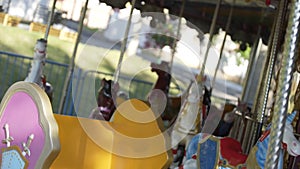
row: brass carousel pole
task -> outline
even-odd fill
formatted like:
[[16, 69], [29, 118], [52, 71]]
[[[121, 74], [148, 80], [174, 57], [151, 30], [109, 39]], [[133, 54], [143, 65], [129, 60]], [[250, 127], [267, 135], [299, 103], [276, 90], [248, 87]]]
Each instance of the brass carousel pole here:
[[211, 44], [211, 43], [213, 36], [214, 32], [217, 19], [220, 8], [220, 7], [222, 0], [218, 0], [214, 13], [212, 22], [210, 27], [209, 36], [209, 42], [208, 42], [205, 54], [203, 64], [202, 62], [202, 67], [200, 67], [201, 63], [199, 63], [198, 69], [202, 68], [201, 69], [200, 73], [199, 75], [201, 80], [204, 74], [205, 68], [205, 67], [207, 60], [208, 55]]
[[[241, 99], [243, 102], [247, 102], [249, 101], [248, 99], [250, 91], [249, 89], [251, 85], [251, 80], [253, 79], [254, 75], [253, 69], [255, 69], [255, 66], [258, 60], [260, 51], [262, 46], [262, 40], [260, 37], [261, 30], [261, 26], [259, 26], [258, 31], [256, 36], [257, 36], [256, 40], [254, 42], [253, 46], [251, 46], [251, 50], [250, 54], [249, 63], [247, 69], [246, 76], [245, 80], [243, 84], [243, 90], [242, 94]], [[253, 104], [253, 103], [254, 102], [250, 103]]]
[[[300, 34], [299, 30], [300, 16], [300, 0], [293, 0], [291, 3], [289, 18], [287, 27], [286, 32], [285, 40], [283, 48], [283, 54], [282, 67], [279, 76], [279, 80], [277, 90], [277, 95], [275, 101], [274, 112], [272, 120], [272, 124], [271, 128], [270, 139], [268, 146], [267, 159], [266, 158], [265, 168], [270, 169], [280, 168], [278, 167], [279, 158], [284, 155], [283, 154], [281, 147], [284, 132], [286, 117], [287, 117], [288, 101], [290, 93], [294, 67], [298, 46], [299, 48], [299, 42]], [[280, 4], [285, 4], [288, 0], [285, 1], [281, 0]]]
[[120, 72], [123, 59], [126, 49], [126, 47], [128, 39], [129, 32], [131, 23], [132, 17], [133, 12], [136, 1], [137, 0], [132, 0], [131, 4], [131, 8], [129, 17], [127, 23], [125, 32], [121, 47], [120, 52], [120, 56], [119, 58], [117, 67], [116, 72], [114, 76], [114, 82], [117, 83], [119, 79]]
[[47, 41], [48, 37], [50, 30], [51, 24], [53, 20], [55, 11], [55, 8], [57, 0], [54, 0], [52, 6], [50, 14], [50, 17], [48, 17], [48, 21], [44, 37], [45, 41], [46, 39]]
[[68, 72], [67, 76], [65, 80], [62, 96], [60, 104], [59, 109], [60, 114], [62, 114], [66, 99], [66, 96], [68, 92], [68, 88], [70, 84], [72, 74], [73, 74], [75, 64], [75, 60], [80, 39], [83, 27], [83, 23], [87, 9], [89, 0], [86, 0], [85, 3], [84, 7], [82, 11], [79, 23], [78, 31], [78, 34], [76, 38], [75, 44], [72, 55], [71, 60], [68, 67]]
[[281, 0], [279, 7], [275, 24], [273, 31], [273, 35], [271, 36], [271, 40], [269, 44], [268, 55], [266, 61], [267, 64], [268, 62], [268, 66], [264, 68], [260, 83], [260, 86], [257, 93], [256, 94], [256, 100], [254, 103], [254, 111], [252, 112], [257, 112], [257, 124], [255, 124], [253, 128], [251, 133], [253, 133], [254, 139], [253, 137], [248, 148], [247, 152], [255, 143], [261, 134], [261, 132], [263, 125], [263, 121], [265, 117], [267, 104], [271, 83], [275, 63], [277, 58], [278, 50], [279, 50], [281, 46], [280, 41], [282, 41], [283, 32], [282, 25], [284, 25], [284, 18], [286, 14], [288, 2], [285, 0]]
[[227, 22], [225, 29], [225, 33], [222, 44], [220, 51], [220, 53], [217, 65], [215, 69], [215, 70], [212, 82], [212, 88], [214, 87], [216, 79], [216, 77], [221, 61], [223, 55], [223, 51], [225, 46], [226, 40], [228, 33], [227, 33], [229, 30], [231, 23], [233, 11], [233, 8], [235, 4], [235, 0], [233, 0], [233, 2], [230, 7], [230, 11]]
[[[241, 98], [242, 101], [248, 104], [248, 98], [250, 94], [250, 88], [252, 84], [248, 84], [251, 83], [252, 83], [253, 78], [255, 75], [254, 70], [252, 70], [256, 68], [256, 63], [257, 63], [260, 56], [259, 55], [262, 43], [262, 41], [260, 37], [261, 30], [261, 26], [258, 27], [257, 37], [252, 47], [250, 55], [250, 60], [248, 65], [246, 79], [244, 83], [244, 87], [243, 92]], [[256, 139], [254, 139], [252, 138], [255, 137], [254, 129], [256, 124], [256, 120], [254, 119], [250, 121], [249, 122], [245, 127], [243, 135], [243, 138], [238, 137], [238, 141], [240, 141], [242, 145], [242, 149], [247, 153], [253, 145]], [[253, 144], [252, 141], [252, 139], [253, 140]], [[259, 85], [258, 88], [260, 87]]]
[[172, 68], [174, 60], [174, 56], [176, 51], [177, 41], [176, 41], [179, 37], [181, 26], [183, 13], [184, 11], [186, 0], [183, 0], [182, 3], [182, 4], [179, 15], [179, 20], [177, 29], [176, 38], [177, 39], [174, 39], [172, 46], [172, 51], [170, 65], [169, 64], [170, 70], [170, 75], [172, 71]]
[[[53, 19], [56, 2], [58, 0], [54, 0], [52, 6], [51, 13], [50, 11], [50, 16], [48, 17], [48, 21], [44, 38], [38, 39], [35, 46], [33, 60], [31, 64], [31, 68], [27, 76], [24, 81], [36, 83], [37, 84], [44, 89], [47, 94], [49, 95], [50, 101], [52, 101], [52, 95], [51, 91], [49, 91], [50, 93], [45, 89], [45, 84], [42, 82], [44, 77], [42, 72], [44, 67], [46, 57], [47, 45], [47, 41], [49, 32], [51, 25], [51, 23]], [[33, 69], [33, 67], [34, 65], [38, 67], [38, 69]]]

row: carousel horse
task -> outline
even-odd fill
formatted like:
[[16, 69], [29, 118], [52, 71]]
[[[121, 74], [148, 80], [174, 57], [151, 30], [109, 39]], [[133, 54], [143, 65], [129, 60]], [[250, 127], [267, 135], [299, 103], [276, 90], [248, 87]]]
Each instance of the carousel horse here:
[[114, 84], [112, 80], [106, 80], [104, 77], [101, 81], [101, 86], [99, 91], [98, 92], [97, 101], [98, 107], [92, 110], [91, 115], [90, 113], [89, 118], [101, 120], [111, 121], [110, 120], [113, 114], [116, 109], [115, 103], [117, 103], [113, 100], [116, 99], [119, 88], [118, 84]]
[[[188, 98], [189, 101], [185, 108], [182, 111], [180, 115], [181, 120], [176, 123], [172, 131], [172, 145], [174, 145], [173, 151], [174, 157], [174, 165], [180, 165], [184, 159], [185, 155], [186, 147], [194, 135], [195, 136], [199, 131], [200, 126], [194, 124], [199, 124], [200, 118], [198, 113], [198, 117], [196, 108], [200, 107], [195, 104], [197, 100], [195, 96], [196, 91], [190, 91]], [[225, 104], [223, 112], [214, 106], [212, 106], [211, 111], [215, 114], [222, 113], [221, 121], [219, 123], [213, 134], [215, 136], [228, 136], [229, 132], [230, 132], [236, 118], [236, 111], [241, 112], [246, 115], [248, 111], [250, 111], [248, 106], [247, 108], [247, 104], [242, 102], [238, 98], [238, 104], [236, 105], [229, 103]], [[201, 111], [205, 111], [204, 107], [206, 107], [203, 102]], [[203, 94], [204, 100], [207, 95]], [[179, 142], [179, 144], [176, 148], [176, 144]], [[216, 116], [212, 118], [217, 118]], [[177, 140], [182, 139], [181, 141]]]
[[[151, 63], [151, 71], [156, 73], [158, 76], [156, 83], [154, 85], [153, 90], [158, 90], [162, 91], [158, 95], [164, 94], [167, 100], [167, 103], [166, 108], [162, 115], [163, 120], [169, 122], [169, 126], [174, 123], [177, 118], [177, 117], [182, 106], [181, 103], [183, 102], [182, 98], [186, 98], [188, 94], [189, 90], [189, 86], [180, 96], [170, 96], [168, 95], [170, 83], [171, 83], [171, 76], [169, 72], [170, 70], [168, 63], [168, 62], [163, 61], [159, 64], [153, 63]], [[205, 113], [209, 111], [209, 109], [211, 102], [211, 89], [208, 89], [205, 85], [203, 88], [203, 99], [203, 108], [202, 108]], [[151, 91], [149, 95], [150, 97], [153, 92]], [[202, 81], [206, 79], [201, 79], [201, 81]]]
[[[296, 129], [295, 131], [297, 135], [298, 139], [300, 139], [300, 83], [298, 82], [296, 89], [295, 87], [293, 92], [290, 93], [295, 93], [293, 98], [293, 101], [290, 102], [294, 103], [293, 105], [293, 109], [297, 111], [298, 111], [298, 119], [296, 120], [294, 125]], [[300, 155], [299, 157], [295, 157], [291, 156], [289, 158], [288, 169], [296, 169], [300, 168]], [[297, 61], [296, 67], [298, 74], [300, 71], [300, 58], [298, 58]], [[292, 88], [293, 90], [293, 85]], [[296, 80], [295, 82], [297, 82]]]
[[[235, 113], [236, 111], [241, 112], [247, 112], [250, 108], [243, 106], [246, 105], [240, 102], [237, 106], [229, 103], [225, 104], [222, 117], [216, 129], [214, 130], [213, 135], [216, 136], [228, 136], [230, 132], [236, 118], [236, 114]], [[182, 135], [180, 136], [185, 138], [179, 143], [178, 147], [173, 148], [174, 160], [175, 165], [180, 165], [185, 159], [186, 145], [190, 142], [191, 138], [197, 134], [194, 129], [188, 132], [179, 131], [175, 126], [172, 132], [172, 138], [175, 143], [180, 137], [176, 136], [180, 134]], [[214, 106], [212, 106], [212, 110], [211, 111], [215, 114], [216, 114], [223, 112]], [[191, 124], [193, 124], [192, 120], [186, 121], [186, 126], [188, 126]], [[199, 122], [199, 117], [197, 117], [197, 122]], [[218, 117], [210, 117], [213, 118], [218, 119]], [[203, 111], [203, 106], [202, 109]]]
[[[172, 141], [171, 139], [173, 153], [174, 157], [173, 165], [181, 165], [185, 157], [186, 145], [188, 145], [191, 139], [199, 132], [204, 120], [206, 120], [202, 117], [208, 115], [208, 111], [210, 110], [211, 102], [211, 88], [210, 90], [204, 85], [205, 79], [197, 79], [198, 82], [192, 82], [187, 90], [189, 92], [185, 95], [183, 104], [180, 111], [177, 119], [174, 125], [171, 135]], [[202, 99], [202, 104], [200, 103]]]
[[171, 74], [169, 73], [170, 69], [168, 63], [168, 62], [163, 61], [159, 64], [153, 63], [151, 63], [151, 71], [157, 73], [158, 77], [158, 78], [155, 84], [153, 89], [158, 89], [162, 90], [165, 95], [168, 95], [170, 83], [171, 83]]
[[179, 113], [179, 115], [175, 123], [171, 133], [171, 141], [173, 157], [174, 158], [173, 162], [172, 167], [181, 165], [184, 159], [186, 144], [187, 146], [192, 137], [198, 133], [200, 128], [199, 126], [200, 122], [200, 114], [198, 113], [200, 109], [199, 107], [201, 106], [200, 101], [201, 93], [199, 96], [198, 94], [199, 86], [194, 82], [192, 83], [191, 83], [188, 89], [189, 92], [183, 103], [182, 108]]
[[[151, 71], [157, 73], [158, 77], [153, 89], [150, 93], [148, 99], [151, 105], [152, 110], [158, 114], [162, 113], [162, 119], [169, 124], [165, 124], [165, 126], [172, 126], [173, 123], [174, 125], [171, 131], [171, 144], [173, 148], [174, 161], [173, 162], [174, 165], [180, 165], [184, 158], [185, 148], [189, 141], [193, 136], [199, 132], [200, 116], [199, 111], [204, 111], [204, 115], [209, 111], [211, 102], [211, 91], [207, 87], [203, 87], [203, 79], [197, 79], [200, 83], [191, 82], [187, 90], [179, 97], [168, 97], [169, 86], [171, 81], [171, 75], [167, 72], [169, 72], [169, 67], [168, 63], [163, 61], [161, 64], [151, 63]], [[203, 96], [202, 104], [200, 104], [200, 98]], [[202, 105], [203, 106], [200, 110], [198, 107]], [[162, 103], [167, 103], [167, 105], [162, 105]], [[162, 109], [166, 107], [165, 111]], [[182, 101], [182, 97], [183, 99], [183, 104]]]
[[[209, 134], [201, 133], [197, 134], [191, 141], [188, 147], [187, 152], [187, 159], [180, 169], [208, 168], [217, 168], [221, 169], [236, 168], [242, 168], [240, 169], [249, 168], [249, 169], [256, 168], [264, 168], [268, 147], [268, 143], [270, 138], [270, 130], [271, 128], [269, 124], [266, 130], [256, 144], [251, 150], [248, 156], [242, 153], [242, 149], [240, 143], [232, 138], [224, 137], [215, 137]], [[300, 142], [295, 137], [293, 133], [293, 128], [291, 124], [296, 115], [295, 111], [288, 116], [285, 127], [283, 139], [283, 147], [290, 155], [295, 156], [300, 156]], [[282, 169], [283, 163], [283, 157], [280, 157], [279, 164]]]
[[46, 78], [44, 74], [43, 76], [43, 68], [45, 64], [46, 57], [46, 53], [47, 41], [43, 39], [38, 39], [34, 49], [34, 55], [33, 60], [31, 64], [31, 68], [30, 71], [24, 81], [27, 82], [32, 82], [37, 84], [46, 92], [51, 102], [53, 98], [53, 88], [51, 84], [46, 81]]
[[[151, 71], [156, 73], [158, 76], [158, 78], [153, 88], [148, 97], [148, 101], [153, 103], [156, 99], [159, 99], [165, 102], [157, 102], [159, 103], [156, 103], [160, 105], [158, 109], [159, 110], [152, 110], [156, 112], [156, 114], [161, 114], [161, 116], [163, 120], [166, 124], [166, 126], [170, 126], [176, 120], [181, 104], [181, 96], [175, 97], [169, 97], [168, 92], [169, 94], [169, 88], [171, 81], [171, 74], [169, 73], [170, 69], [168, 63], [168, 62], [163, 61], [159, 64], [153, 63], [151, 63]], [[150, 103], [152, 108], [153, 107], [157, 107], [159, 105], [152, 104]], [[166, 105], [162, 105], [160, 104], [162, 103], [166, 103]], [[161, 110], [161, 108], [165, 108], [165, 110]]]

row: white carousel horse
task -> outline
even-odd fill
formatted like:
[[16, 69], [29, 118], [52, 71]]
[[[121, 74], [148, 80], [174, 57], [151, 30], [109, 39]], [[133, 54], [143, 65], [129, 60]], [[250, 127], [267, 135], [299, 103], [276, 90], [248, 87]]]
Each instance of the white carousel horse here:
[[195, 82], [191, 82], [190, 86], [188, 88], [188, 92], [180, 111], [171, 133], [171, 143], [174, 157], [173, 166], [176, 165], [180, 165], [184, 159], [184, 157], [186, 145], [188, 145], [190, 141], [200, 130], [201, 121], [202, 117], [201, 118], [202, 113], [198, 113], [202, 111], [200, 108], [201, 106], [202, 105], [200, 101], [203, 94], [202, 85], [204, 83], [197, 83], [194, 81]]
[[[239, 143], [235, 140], [231, 138], [225, 138], [215, 137], [208, 134], [200, 133], [195, 136], [191, 141], [188, 147], [187, 152], [187, 159], [183, 166], [180, 167], [180, 169], [210, 168], [226, 169], [238, 167], [243, 168], [264, 168], [266, 157], [268, 147], [270, 126], [269, 126], [266, 131], [258, 141], [256, 145], [252, 148], [250, 154], [247, 156], [243, 154]], [[283, 148], [285, 148], [290, 155], [295, 156], [300, 156], [300, 142], [295, 137], [293, 133], [293, 128], [291, 124], [297, 112], [293, 112], [288, 118], [286, 122], [283, 140]], [[283, 157], [281, 157], [279, 166], [283, 166]]]
[[42, 87], [43, 87], [42, 79], [43, 73], [43, 68], [45, 64], [46, 55], [46, 51], [47, 41], [43, 39], [38, 39], [34, 49], [34, 55], [33, 60], [31, 64], [31, 68], [29, 73], [25, 80], [27, 82], [32, 82], [37, 84]]
[[31, 64], [31, 68], [26, 78], [25, 77], [25, 82], [30, 82], [38, 84], [42, 89], [44, 89], [48, 96], [50, 100], [51, 101], [52, 101], [53, 89], [52, 85], [50, 83], [46, 82], [46, 78], [43, 74], [43, 68], [45, 64], [46, 57], [46, 53], [47, 41], [43, 39], [38, 39], [34, 49], [34, 55], [33, 60]]
[[185, 148], [186, 146], [195, 134], [198, 133], [197, 123], [199, 123], [199, 113], [198, 115], [199, 104], [200, 98], [197, 98], [194, 94], [190, 93], [185, 101], [185, 102], [178, 118], [175, 124], [171, 133], [171, 142], [174, 158], [174, 164], [172, 165], [180, 165], [184, 159]]
[[[174, 127], [172, 131], [172, 142], [174, 158], [174, 165], [180, 165], [183, 160], [184, 162], [184, 154], [186, 150], [186, 145], [188, 145], [191, 139], [198, 133], [199, 133], [200, 127], [199, 125], [200, 121], [204, 121], [203, 117], [204, 113], [197, 113], [206, 110], [205, 106], [206, 107], [212, 107], [208, 109], [210, 109], [211, 115], [208, 117], [209, 123], [204, 129], [206, 131], [210, 131], [213, 135], [218, 136], [228, 136], [229, 133], [232, 127], [236, 117], [235, 113], [238, 111], [242, 113], [242, 114], [246, 114], [249, 110], [246, 103], [241, 102], [238, 98], [238, 105], [229, 104], [225, 104], [223, 112], [214, 106], [207, 105], [203, 105], [200, 110], [199, 99], [195, 97], [197, 92], [195, 86], [193, 86], [190, 91], [188, 96], [186, 100], [188, 102], [184, 106], [178, 119], [176, 122]], [[207, 126], [213, 126], [211, 131]], [[202, 97], [211, 97], [205, 95]], [[220, 119], [220, 123], [218, 120], [215, 119]], [[179, 144], [176, 148], [176, 146], [179, 142]]]

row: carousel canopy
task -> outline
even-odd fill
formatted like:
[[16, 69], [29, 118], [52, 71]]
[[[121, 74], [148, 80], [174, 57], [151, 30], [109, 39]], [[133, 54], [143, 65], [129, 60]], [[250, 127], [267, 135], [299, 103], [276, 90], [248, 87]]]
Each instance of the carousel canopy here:
[[[231, 36], [233, 40], [238, 41], [246, 42], [251, 45], [254, 41], [260, 29], [260, 33], [259, 34], [265, 44], [267, 43], [275, 17], [278, 4], [278, 0], [223, 0], [221, 4], [219, 13], [216, 21], [215, 32], [216, 34], [220, 28], [225, 30], [226, 25], [231, 7], [233, 5], [233, 13], [230, 28], [227, 32]], [[190, 27], [194, 27], [204, 33], [209, 33], [214, 13], [218, 0], [186, 0], [183, 17], [191, 23]], [[163, 12], [164, 8], [168, 9], [170, 14], [178, 16], [184, 0], [136, 0], [135, 8], [139, 9], [142, 12]], [[98, 0], [116, 8], [124, 8], [126, 3], [132, 1], [128, 0]]]

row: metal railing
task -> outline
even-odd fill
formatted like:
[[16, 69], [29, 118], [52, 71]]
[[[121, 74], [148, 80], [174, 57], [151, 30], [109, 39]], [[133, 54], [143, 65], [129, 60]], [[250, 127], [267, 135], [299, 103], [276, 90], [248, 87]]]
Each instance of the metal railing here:
[[[229, 135], [229, 137], [233, 138], [240, 142], [243, 150], [243, 153], [248, 154], [253, 146], [252, 142], [255, 143], [257, 143], [256, 142], [253, 130], [258, 123], [257, 120], [251, 117], [247, 116], [247, 115], [243, 117], [242, 113], [238, 111], [235, 111], [235, 120], [233, 126]], [[251, 140], [255, 139], [254, 140], [254, 141]]]
[[[0, 51], [0, 71], [1, 75], [0, 80], [1, 80], [0, 89], [0, 98], [2, 98], [9, 87], [15, 82], [24, 80], [28, 74], [31, 66], [32, 57], [24, 56], [17, 54], [6, 52]], [[57, 113], [60, 101], [60, 95], [62, 92], [62, 88], [66, 74], [68, 66], [67, 64], [63, 64], [48, 60], [46, 60], [46, 64], [43, 71], [45, 75], [48, 82], [50, 82], [54, 89], [53, 102], [52, 101], [53, 112]]]

